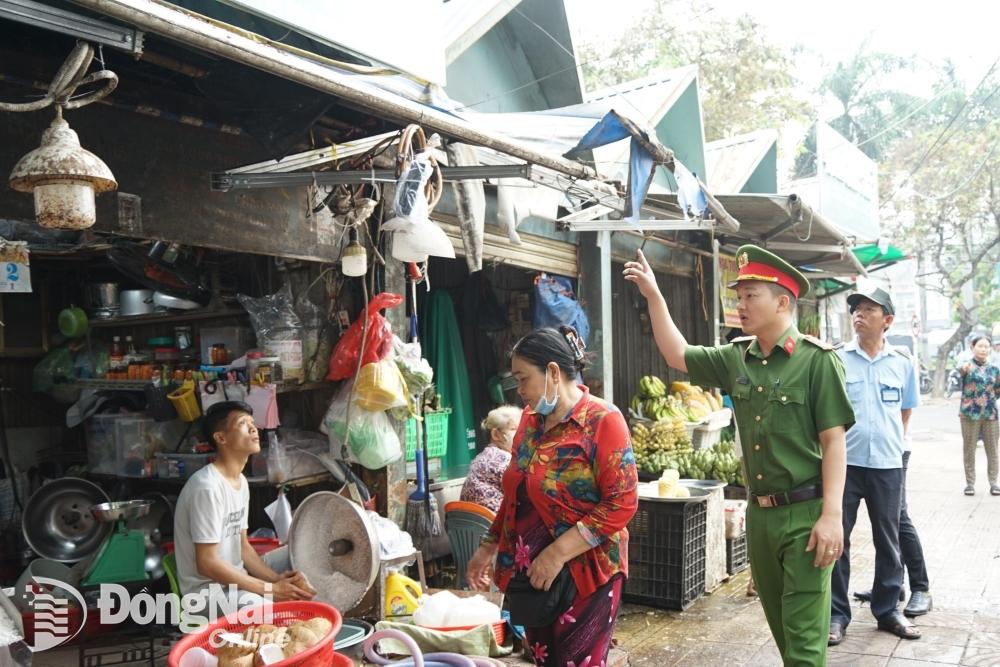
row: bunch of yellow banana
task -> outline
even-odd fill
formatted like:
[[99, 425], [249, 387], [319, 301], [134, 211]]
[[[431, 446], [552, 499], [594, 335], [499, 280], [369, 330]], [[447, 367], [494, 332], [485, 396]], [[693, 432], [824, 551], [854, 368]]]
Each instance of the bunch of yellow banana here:
[[705, 391], [700, 387], [687, 382], [674, 381], [670, 388], [673, 396], [680, 401], [683, 406], [688, 421], [700, 421], [712, 413], [722, 408], [721, 399], [710, 392]]

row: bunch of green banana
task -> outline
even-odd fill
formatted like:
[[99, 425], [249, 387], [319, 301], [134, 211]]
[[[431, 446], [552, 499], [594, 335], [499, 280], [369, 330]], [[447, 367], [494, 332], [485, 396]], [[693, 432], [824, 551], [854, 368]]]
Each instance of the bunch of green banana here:
[[639, 388], [639, 393], [642, 398], [652, 398], [663, 397], [668, 394], [667, 388], [664, 382], [659, 378], [655, 376], [644, 376], [640, 379]]

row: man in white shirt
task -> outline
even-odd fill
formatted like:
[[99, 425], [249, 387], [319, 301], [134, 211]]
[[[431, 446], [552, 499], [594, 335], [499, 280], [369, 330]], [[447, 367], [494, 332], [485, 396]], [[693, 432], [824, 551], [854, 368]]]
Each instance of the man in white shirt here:
[[[209, 614], [232, 610], [234, 601], [238, 607], [261, 603], [268, 594], [274, 601], [311, 599], [314, 593], [300, 573], [289, 570], [287, 547], [260, 558], [247, 539], [249, 500], [248, 483], [242, 472], [249, 457], [260, 451], [259, 436], [250, 406], [242, 402], [228, 401], [210, 406], [203, 419], [204, 436], [217, 448], [217, 460], [193, 474], [181, 491], [175, 513], [174, 538], [178, 577], [182, 595], [196, 594], [212, 606], [201, 607]], [[238, 600], [228, 596], [231, 585], [238, 589]], [[229, 605], [223, 610], [220, 606], [224, 598]]]

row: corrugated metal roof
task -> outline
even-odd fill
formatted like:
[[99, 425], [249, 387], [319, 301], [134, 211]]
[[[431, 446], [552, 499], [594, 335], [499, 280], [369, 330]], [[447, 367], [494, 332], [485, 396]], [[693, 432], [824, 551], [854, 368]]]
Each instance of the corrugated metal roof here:
[[[814, 211], [796, 195], [737, 194], [733, 195], [715, 195], [725, 209], [740, 222], [740, 229], [735, 232], [727, 231], [718, 233], [726, 252], [734, 252], [740, 244], [753, 243], [770, 249], [805, 272], [811, 278], [865, 274], [865, 270], [852, 252], [853, 240], [845, 237], [830, 221]], [[677, 195], [655, 195], [647, 196], [647, 203], [665, 208], [676, 207]]]
[[778, 140], [778, 133], [775, 129], [757, 131], [707, 143], [705, 148], [707, 184], [714, 193], [741, 193], [763, 159]]

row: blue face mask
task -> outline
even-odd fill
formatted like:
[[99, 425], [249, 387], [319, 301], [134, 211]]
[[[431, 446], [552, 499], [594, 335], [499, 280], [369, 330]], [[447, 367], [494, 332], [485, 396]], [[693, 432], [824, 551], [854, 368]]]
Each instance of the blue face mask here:
[[545, 416], [551, 415], [554, 411], [559, 401], [558, 388], [551, 402], [546, 396], [547, 392], [548, 371], [545, 374], [545, 381], [541, 398], [538, 401], [535, 407], [535, 412], [540, 415]]

